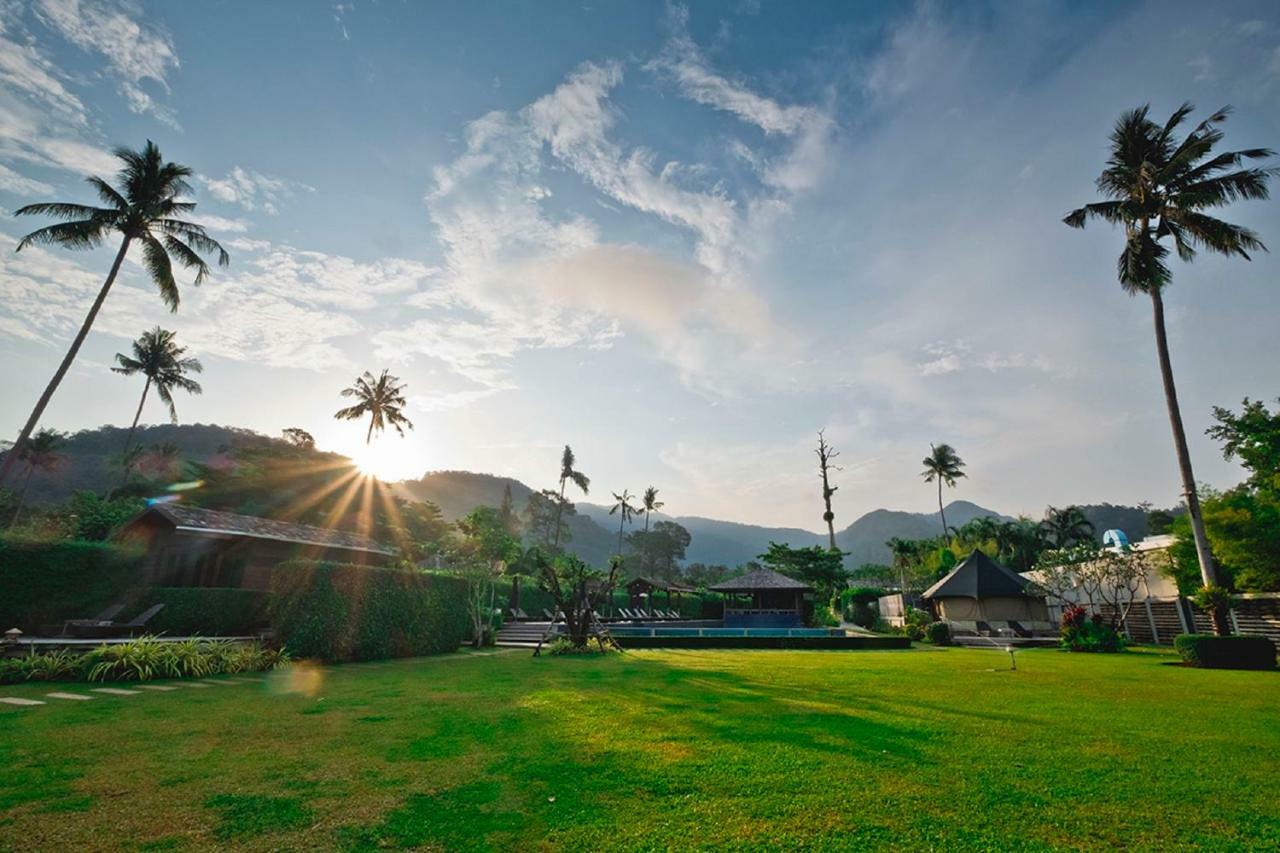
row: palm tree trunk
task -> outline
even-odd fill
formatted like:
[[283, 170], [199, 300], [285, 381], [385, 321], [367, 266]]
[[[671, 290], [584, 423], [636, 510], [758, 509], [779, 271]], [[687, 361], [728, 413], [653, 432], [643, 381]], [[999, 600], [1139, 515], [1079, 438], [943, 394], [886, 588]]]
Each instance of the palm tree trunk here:
[[143, 393], [132, 424], [128, 434], [124, 448], [123, 454], [127, 454], [132, 444], [133, 437], [140, 419], [152, 379], [148, 376], [145, 383]]
[[127, 236], [123, 240], [107, 277], [85, 320], [58, 368], [36, 405], [15, 443], [0, 464], [0, 485], [4, 482], [14, 463], [24, 451], [30, 436], [48, 404], [77, 355], [93, 324], [116, 278], [132, 238]]
[[566, 485], [566, 478], [561, 477], [560, 486], [560, 490], [559, 501], [557, 506], [556, 523], [554, 534], [553, 548], [558, 551], [560, 538], [562, 514], [564, 503], [564, 496]]
[[[1206, 586], [1216, 585], [1217, 577], [1204, 528], [1184, 427], [1180, 412], [1169, 353], [1161, 291], [1154, 287], [1150, 293], [1152, 299], [1157, 352], [1166, 402], [1175, 445], [1175, 450], [1202, 578]], [[1223, 625], [1215, 625], [1220, 634], [1229, 633]]]
[[371, 438], [374, 426], [374, 422], [371, 418], [371, 422], [367, 433], [366, 442], [367, 447], [371, 442]]
[[624, 522], [625, 515], [624, 517], [621, 513], [618, 538], [618, 549], [617, 553], [620, 558], [622, 555], [622, 545]]
[[24, 506], [35, 465], [29, 462], [25, 478], [23, 487], [20, 493], [15, 510], [10, 522], [9, 527], [13, 527], [17, 522], [20, 514]]
[[644, 547], [641, 553], [641, 558], [640, 573], [644, 574], [648, 565], [649, 550], [650, 544], [647, 535], [649, 531], [651, 510], [646, 509], [645, 514], [645, 527], [644, 531], [646, 535], [644, 539]]
[[944, 538], [948, 547], [951, 543], [950, 533], [945, 518], [945, 512], [943, 508], [942, 491], [942, 478], [938, 477], [938, 500], [941, 522], [944, 529]]

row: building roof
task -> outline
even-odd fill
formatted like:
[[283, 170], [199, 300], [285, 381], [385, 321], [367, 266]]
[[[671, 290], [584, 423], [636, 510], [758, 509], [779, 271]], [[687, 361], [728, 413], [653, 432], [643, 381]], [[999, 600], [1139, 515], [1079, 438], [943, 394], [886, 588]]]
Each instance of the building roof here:
[[645, 586], [649, 588], [671, 592], [694, 592], [694, 588], [687, 586], [658, 579], [641, 576], [637, 576], [625, 584], [625, 587], [629, 589], [633, 586]]
[[944, 577], [923, 593], [925, 599], [953, 597], [964, 597], [978, 599], [994, 597], [1014, 597], [1027, 595], [1028, 580], [1002, 566], [976, 548], [971, 554], [959, 563]]
[[154, 504], [126, 525], [130, 526], [146, 516], [159, 517], [172, 524], [175, 530], [199, 534], [254, 538], [348, 550], [393, 555], [397, 552], [369, 537], [333, 529], [189, 506], [178, 503]]
[[766, 568], [761, 568], [738, 577], [727, 580], [719, 584], [709, 587], [710, 590], [720, 592], [742, 592], [760, 590], [788, 590], [805, 591], [812, 590], [811, 586]]

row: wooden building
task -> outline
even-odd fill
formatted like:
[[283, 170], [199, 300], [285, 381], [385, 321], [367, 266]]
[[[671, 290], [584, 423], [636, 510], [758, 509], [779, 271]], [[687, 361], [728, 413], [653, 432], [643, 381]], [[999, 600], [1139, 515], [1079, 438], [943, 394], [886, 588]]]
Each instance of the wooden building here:
[[175, 503], [153, 505], [125, 524], [113, 538], [145, 547], [148, 582], [160, 586], [234, 587], [263, 590], [269, 589], [271, 568], [289, 559], [321, 559], [383, 566], [395, 561], [395, 550], [368, 537], [337, 530], [206, 509]]
[[678, 603], [673, 606], [673, 595], [677, 602], [681, 595], [695, 592], [694, 588], [657, 579], [640, 576], [629, 581], [625, 586], [628, 592], [631, 608], [641, 609], [651, 613], [653, 608], [653, 596], [657, 593], [665, 593], [667, 607], [679, 610]]
[[724, 627], [797, 627], [803, 624], [809, 605], [808, 598], [813, 591], [811, 586], [774, 571], [762, 568], [710, 587], [711, 591], [722, 593], [725, 597], [724, 612]]

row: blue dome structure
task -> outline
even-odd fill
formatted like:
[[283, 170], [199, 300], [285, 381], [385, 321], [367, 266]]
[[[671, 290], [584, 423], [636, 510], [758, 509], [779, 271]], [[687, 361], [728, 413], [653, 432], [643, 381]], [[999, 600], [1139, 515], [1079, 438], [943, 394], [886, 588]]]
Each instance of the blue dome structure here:
[[1102, 540], [1104, 547], [1112, 547], [1122, 551], [1130, 549], [1130, 544], [1127, 536], [1123, 530], [1117, 529], [1108, 529], [1103, 533]]

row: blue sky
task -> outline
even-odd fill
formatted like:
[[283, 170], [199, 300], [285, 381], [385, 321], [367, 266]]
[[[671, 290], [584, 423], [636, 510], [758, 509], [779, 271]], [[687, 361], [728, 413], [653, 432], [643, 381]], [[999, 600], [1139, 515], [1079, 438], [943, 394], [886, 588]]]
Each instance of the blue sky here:
[[[231, 250], [234, 262], [168, 313], [132, 262], [45, 419], [63, 430], [129, 421], [139, 388], [106, 368], [134, 335], [161, 322], [205, 362], [204, 395], [177, 400], [182, 420], [242, 425], [270, 433], [300, 425], [333, 450], [358, 450], [362, 429], [333, 421], [340, 391], [361, 370], [389, 367], [408, 383], [416, 432], [379, 442], [382, 465], [409, 474], [440, 467], [489, 471], [548, 486], [567, 441], [595, 483], [592, 496], [659, 485], [671, 512], [819, 528], [822, 510], [811, 450], [819, 427], [841, 449], [837, 524], [880, 506], [928, 511], [933, 495], [918, 473], [930, 441], [955, 444], [971, 471], [955, 494], [1013, 514], [1071, 502], [1176, 502], [1178, 489], [1145, 301], [1125, 297], [1114, 280], [1119, 236], [1102, 226], [1075, 233], [1059, 223], [1066, 210], [1092, 198], [1110, 124], [1121, 110], [1149, 101], [1160, 116], [1189, 99], [1205, 110], [1230, 102], [1229, 145], [1280, 147], [1280, 16], [1273, 3], [692, 4], [142, 3], [42, 0], [0, 4], [0, 246], [37, 226], [7, 213], [35, 199], [89, 200], [82, 176], [113, 172], [109, 148], [154, 139], [168, 157], [195, 167], [198, 216]], [[1205, 257], [1177, 268], [1168, 310], [1176, 370], [1199, 479], [1224, 487], [1240, 477], [1203, 435], [1211, 406], [1277, 396], [1277, 260], [1265, 254], [1249, 264]], [[0, 427], [15, 434], [88, 306], [111, 257], [103, 250], [0, 252]], [[1255, 201], [1228, 216], [1280, 241], [1280, 207]]]

